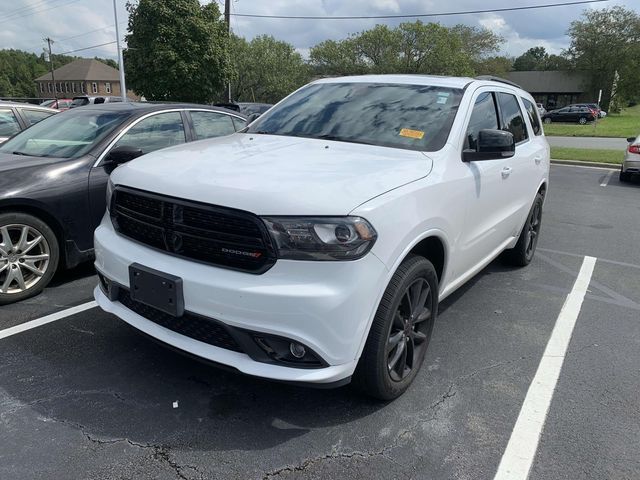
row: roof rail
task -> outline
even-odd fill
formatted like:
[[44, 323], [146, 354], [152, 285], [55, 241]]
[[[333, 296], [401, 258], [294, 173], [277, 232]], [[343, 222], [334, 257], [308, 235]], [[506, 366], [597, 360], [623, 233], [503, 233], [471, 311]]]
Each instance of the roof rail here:
[[507, 84], [513, 86], [517, 88], [522, 88], [522, 87], [514, 82], [511, 81], [500, 77], [489, 75], [483, 75], [479, 76], [476, 76], [475, 79], [480, 80], [493, 81]]

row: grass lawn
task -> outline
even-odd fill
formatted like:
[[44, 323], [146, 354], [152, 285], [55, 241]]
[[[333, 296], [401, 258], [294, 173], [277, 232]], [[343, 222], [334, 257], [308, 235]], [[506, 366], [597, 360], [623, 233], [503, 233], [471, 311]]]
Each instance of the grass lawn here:
[[591, 124], [586, 125], [557, 123], [545, 124], [544, 129], [546, 135], [553, 136], [599, 137], [612, 137], [623, 138], [634, 137], [640, 134], [640, 105], [625, 109], [619, 114], [612, 114]]
[[561, 147], [551, 147], [551, 158], [561, 160], [578, 160], [592, 162], [599, 162], [621, 164], [624, 157], [624, 152], [616, 150], [596, 149], [585, 149]]

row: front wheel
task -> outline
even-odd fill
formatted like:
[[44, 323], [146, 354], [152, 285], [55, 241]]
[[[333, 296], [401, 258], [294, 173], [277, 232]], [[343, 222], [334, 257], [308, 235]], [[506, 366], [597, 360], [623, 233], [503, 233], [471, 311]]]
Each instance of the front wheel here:
[[56, 237], [50, 227], [38, 218], [24, 213], [15, 212], [0, 214], [0, 305], [22, 300], [41, 292], [50, 281], [56, 270], [59, 258], [59, 249]]
[[579, 119], [579, 124], [581, 125], [585, 125], [587, 123], [587, 119], [583, 117]]
[[354, 384], [367, 394], [382, 400], [390, 400], [398, 397], [405, 392], [415, 378], [423, 362], [431, 337], [434, 324], [437, 316], [438, 298], [438, 281], [436, 272], [431, 262], [420, 256], [410, 255], [403, 262], [395, 273], [386, 289], [377, 311], [363, 352], [354, 375]]
[[534, 256], [541, 229], [542, 219], [542, 210], [544, 198], [539, 192], [536, 196], [533, 204], [515, 247], [509, 250], [505, 251], [504, 257], [508, 263], [517, 266], [526, 266], [531, 262]]

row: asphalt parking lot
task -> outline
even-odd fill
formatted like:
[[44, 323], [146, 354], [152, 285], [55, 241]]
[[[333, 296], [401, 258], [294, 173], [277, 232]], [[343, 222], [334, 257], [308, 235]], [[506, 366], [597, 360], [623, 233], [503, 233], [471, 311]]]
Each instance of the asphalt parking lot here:
[[530, 473], [530, 479], [640, 479], [640, 183], [623, 184], [609, 170], [553, 165], [541, 239], [534, 262], [526, 269], [507, 268], [498, 260], [443, 303], [424, 366], [411, 389], [400, 399], [384, 405], [360, 396], [349, 387], [333, 390], [314, 390], [273, 383], [217, 370], [161, 347], [96, 307], [2, 339], [7, 329], [91, 301], [96, 279], [89, 265], [61, 275], [37, 298], [0, 308], [0, 479], [190, 479], [351, 478], [482, 479], [495, 477], [545, 349], [586, 256], [595, 257], [595, 266], [570, 339]]

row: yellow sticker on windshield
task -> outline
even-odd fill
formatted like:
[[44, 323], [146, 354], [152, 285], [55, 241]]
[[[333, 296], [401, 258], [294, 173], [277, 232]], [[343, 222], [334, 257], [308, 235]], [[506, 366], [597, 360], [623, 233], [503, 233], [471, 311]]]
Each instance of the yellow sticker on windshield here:
[[401, 128], [399, 135], [404, 137], [418, 139], [423, 139], [425, 132], [423, 131], [415, 130], [404, 128], [402, 130]]

